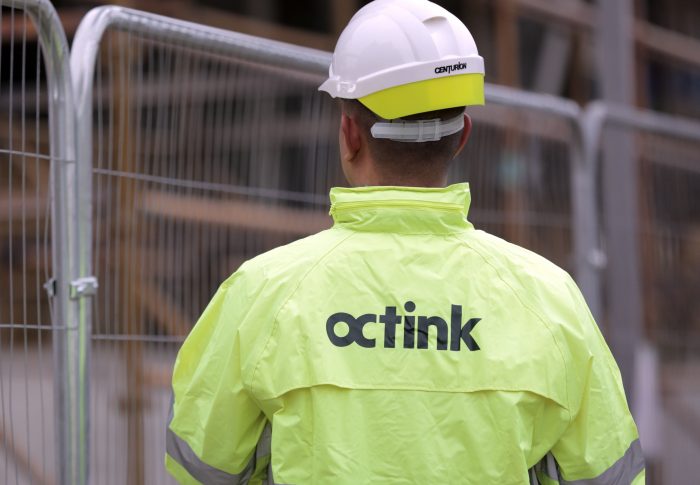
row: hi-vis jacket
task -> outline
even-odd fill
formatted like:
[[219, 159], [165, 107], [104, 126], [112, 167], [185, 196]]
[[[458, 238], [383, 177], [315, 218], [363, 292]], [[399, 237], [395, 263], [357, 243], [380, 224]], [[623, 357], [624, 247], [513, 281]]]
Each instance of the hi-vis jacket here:
[[465, 218], [471, 197], [467, 183], [440, 189], [381, 187], [332, 190], [333, 228], [262, 255], [246, 263], [221, 286], [179, 352], [173, 375], [174, 404], [167, 430], [166, 468], [182, 483], [385, 484], [644, 484], [644, 466], [637, 431], [627, 406], [619, 371], [576, 285], [566, 273], [539, 256], [476, 229]]

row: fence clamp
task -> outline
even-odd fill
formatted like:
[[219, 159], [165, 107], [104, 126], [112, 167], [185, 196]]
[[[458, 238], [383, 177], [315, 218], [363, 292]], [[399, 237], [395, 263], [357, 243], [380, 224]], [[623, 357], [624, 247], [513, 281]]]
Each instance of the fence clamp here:
[[56, 292], [56, 278], [52, 277], [46, 281], [43, 285], [43, 286], [47, 293], [49, 298], [53, 298], [55, 296]]
[[74, 300], [89, 296], [92, 296], [96, 294], [98, 286], [98, 282], [97, 278], [93, 276], [79, 278], [70, 282], [70, 298]]

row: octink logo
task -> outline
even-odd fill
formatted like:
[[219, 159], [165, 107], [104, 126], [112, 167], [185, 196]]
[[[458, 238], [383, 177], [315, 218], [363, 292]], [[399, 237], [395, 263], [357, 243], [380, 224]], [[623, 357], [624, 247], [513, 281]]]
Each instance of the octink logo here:
[[[395, 348], [397, 327], [403, 324], [403, 349], [428, 349], [428, 337], [430, 327], [434, 327], [437, 333], [436, 350], [448, 350], [448, 332], [449, 334], [449, 351], [460, 351], [463, 343], [469, 351], [479, 351], [480, 347], [470, 334], [482, 318], [471, 318], [462, 324], [462, 305], [451, 305], [451, 312], [449, 330], [446, 320], [438, 316], [423, 316], [409, 315], [416, 310], [415, 302], [409, 301], [404, 304], [405, 315], [398, 315], [396, 306], [386, 306], [383, 314], [379, 315], [367, 313], [356, 317], [348, 313], [343, 312], [335, 313], [328, 318], [326, 324], [327, 335], [331, 343], [338, 347], [346, 347], [354, 343], [365, 348], [376, 348], [376, 339], [366, 337], [363, 330], [367, 324], [384, 324], [383, 348]], [[341, 322], [345, 324], [338, 328]]]
[[436, 67], [434, 71], [436, 75], [437, 74], [451, 73], [452, 72], [467, 69], [467, 64], [463, 62], [460, 62], [455, 64]]

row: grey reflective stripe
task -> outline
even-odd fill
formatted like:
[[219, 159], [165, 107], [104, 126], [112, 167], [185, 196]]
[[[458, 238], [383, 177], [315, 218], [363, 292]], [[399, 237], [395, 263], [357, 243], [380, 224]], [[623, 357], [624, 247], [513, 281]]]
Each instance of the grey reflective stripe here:
[[252, 473], [254, 460], [252, 460], [240, 474], [231, 474], [211, 466], [201, 461], [187, 443], [179, 437], [168, 427], [166, 439], [166, 450], [169, 456], [181, 465], [194, 478], [204, 484], [209, 485], [234, 485], [246, 483], [249, 479]]
[[173, 413], [174, 399], [171, 394], [171, 400], [166, 435], [166, 451], [168, 455], [182, 466], [195, 479], [206, 485], [235, 485], [247, 483], [251, 476], [254, 468], [256, 458], [255, 454], [242, 472], [238, 474], [231, 474], [211, 466], [202, 461], [191, 448], [187, 442], [175, 434], [170, 428], [170, 424], [173, 418]]
[[529, 471], [529, 475], [530, 481], [529, 485], [539, 485], [539, 479], [538, 481], [536, 474], [535, 469], [533, 466]]
[[552, 453], [548, 453], [543, 460], [544, 462], [544, 473], [551, 479], [555, 481], [559, 481], [559, 476], [557, 464], [554, 457]]
[[[258, 460], [262, 459], [268, 456], [271, 458], [271, 439], [272, 435], [271, 424], [268, 422], [265, 427], [257, 446], [256, 451], [256, 456]], [[272, 462], [270, 458], [267, 468], [267, 479], [266, 481], [267, 485], [283, 485], [274, 480], [272, 469]]]
[[[271, 457], [271, 439], [272, 433], [271, 428], [271, 424], [268, 422], [262, 434], [256, 449], [256, 455], [259, 460], [269, 455]], [[265, 483], [268, 485], [285, 485], [275, 481], [273, 475], [271, 458], [267, 465], [267, 479]]]
[[271, 424], [267, 422], [256, 447], [255, 455], [256, 459], [261, 459], [271, 455]]
[[539, 485], [541, 484], [540, 478], [545, 477], [557, 483], [560, 483], [558, 468], [556, 461], [551, 452], [545, 455], [541, 460], [530, 469], [530, 480], [532, 484]]
[[590, 479], [578, 480], [570, 481], [562, 480], [560, 484], [565, 485], [629, 485], [645, 467], [644, 457], [639, 439], [635, 439], [631, 444], [623, 456], [604, 472], [597, 477]]

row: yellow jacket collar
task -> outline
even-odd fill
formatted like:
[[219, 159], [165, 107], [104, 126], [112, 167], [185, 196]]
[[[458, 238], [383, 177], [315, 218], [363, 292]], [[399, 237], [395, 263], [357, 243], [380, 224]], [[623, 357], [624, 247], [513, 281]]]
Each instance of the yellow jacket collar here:
[[467, 217], [471, 199], [469, 184], [459, 183], [442, 188], [405, 187], [391, 186], [373, 186], [353, 188], [333, 188], [330, 193], [331, 203], [330, 213], [336, 224], [355, 230], [371, 232], [391, 232], [411, 234], [431, 233], [438, 234], [446, 234], [460, 232], [473, 228]]

